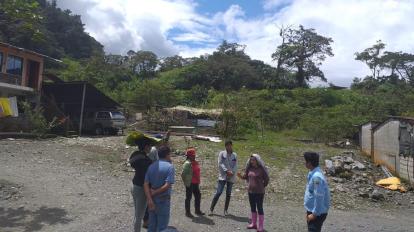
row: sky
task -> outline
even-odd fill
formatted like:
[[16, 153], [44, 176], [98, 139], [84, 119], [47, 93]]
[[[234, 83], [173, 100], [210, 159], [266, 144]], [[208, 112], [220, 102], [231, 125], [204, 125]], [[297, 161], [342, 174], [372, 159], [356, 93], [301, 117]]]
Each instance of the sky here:
[[277, 65], [270, 57], [280, 43], [279, 28], [283, 26], [314, 28], [318, 34], [332, 38], [334, 42], [332, 46], [334, 56], [326, 59], [321, 68], [329, 82], [341, 86], [349, 86], [355, 77], [364, 77], [370, 73], [367, 67], [361, 62], [355, 60], [355, 53], [373, 45], [380, 38], [386, 45], [386, 51], [401, 51], [414, 53], [414, 32], [412, 24], [414, 17], [414, 0], [238, 0], [79, 0], [58, 0], [58, 6], [63, 9], [70, 9], [73, 13], [81, 16], [87, 32], [105, 46], [105, 52], [115, 54], [125, 54], [130, 50], [151, 50], [161, 57], [176, 55], [191, 57], [213, 52], [223, 40], [246, 45], [246, 53], [253, 59], [259, 59], [273, 66]]

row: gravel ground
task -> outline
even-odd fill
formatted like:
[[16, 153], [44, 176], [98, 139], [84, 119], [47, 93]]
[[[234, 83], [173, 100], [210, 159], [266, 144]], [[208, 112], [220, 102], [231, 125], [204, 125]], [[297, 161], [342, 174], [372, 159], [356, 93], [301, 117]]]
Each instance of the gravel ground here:
[[[133, 206], [130, 191], [132, 173], [125, 164], [125, 160], [133, 149], [123, 146], [123, 137], [110, 137], [106, 138], [87, 138], [73, 139], [61, 138], [49, 140], [0, 140], [0, 232], [39, 231], [101, 231], [116, 232], [132, 231]], [[325, 225], [324, 231], [412, 231], [414, 224], [412, 216], [414, 212], [414, 205], [394, 208], [378, 204], [368, 204], [358, 209], [339, 210], [335, 209], [331, 210]], [[174, 162], [177, 168], [177, 183], [174, 188], [171, 225], [184, 232], [201, 231], [246, 231], [248, 203], [241, 181], [235, 187], [235, 195], [231, 203], [229, 217], [222, 216], [224, 196], [220, 200], [215, 215], [192, 219], [185, 218], [183, 206], [184, 199], [183, 186], [179, 178], [180, 165], [182, 161], [182, 157], [175, 157]], [[265, 200], [266, 226], [267, 231], [305, 231], [304, 214], [300, 199], [303, 191], [292, 197], [290, 186], [294, 189], [302, 189], [304, 175], [294, 175], [286, 168], [277, 172], [279, 177], [274, 179]], [[207, 157], [200, 160], [203, 166], [202, 192], [203, 196], [202, 208], [207, 210], [214, 191], [215, 180], [214, 169], [215, 161], [214, 157]]]

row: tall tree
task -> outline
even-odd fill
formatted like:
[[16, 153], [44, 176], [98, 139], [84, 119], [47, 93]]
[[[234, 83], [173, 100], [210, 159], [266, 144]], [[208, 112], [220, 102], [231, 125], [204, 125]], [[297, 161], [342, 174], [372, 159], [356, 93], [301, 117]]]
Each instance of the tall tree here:
[[298, 85], [303, 87], [307, 86], [307, 81], [309, 81], [313, 78], [318, 78], [323, 81], [327, 81], [323, 73], [319, 68], [319, 67], [326, 58], [328, 56], [333, 56], [331, 44], [334, 41], [330, 38], [317, 34], [313, 28], [305, 29], [301, 24], [298, 29], [289, 28], [281, 35], [286, 41], [277, 47], [276, 51], [271, 56], [279, 62], [281, 63], [277, 65], [289, 71], [294, 71], [296, 74], [296, 78]]
[[365, 49], [364, 51], [355, 53], [355, 59], [363, 62], [366, 63], [371, 70], [372, 74], [372, 76], [374, 79], [379, 77], [381, 70], [381, 65], [383, 61], [381, 58], [382, 52], [385, 47], [385, 43], [384, 43], [380, 40], [378, 40], [373, 46]]
[[167, 57], [160, 60], [160, 71], [168, 71], [173, 69], [182, 67], [185, 63], [185, 59], [182, 57], [178, 55], [174, 55], [176, 56]]
[[130, 57], [130, 67], [133, 72], [138, 74], [145, 78], [146, 78], [150, 77], [154, 75], [157, 67], [158, 61], [157, 55], [154, 53], [150, 51], [144, 51], [140, 50], [135, 53], [131, 51], [128, 52], [128, 56]]

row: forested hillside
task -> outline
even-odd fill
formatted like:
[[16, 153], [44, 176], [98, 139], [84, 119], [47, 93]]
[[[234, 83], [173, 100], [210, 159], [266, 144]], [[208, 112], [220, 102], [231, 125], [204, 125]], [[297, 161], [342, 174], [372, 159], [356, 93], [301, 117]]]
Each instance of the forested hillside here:
[[275, 46], [273, 56], [274, 66], [250, 58], [245, 52], [245, 45], [223, 41], [212, 54], [187, 58], [176, 55], [171, 57], [158, 57], [153, 51], [131, 50], [126, 54], [105, 54], [102, 45], [92, 37], [86, 33], [80, 17], [67, 10], [58, 9], [55, 1], [37, 0], [0, 0], [0, 41], [33, 50], [64, 61], [59, 65], [48, 65], [47, 71], [56, 74], [66, 81], [81, 80], [88, 81], [128, 108], [144, 110], [181, 104], [190, 106], [224, 108], [223, 118], [231, 124], [231, 131], [222, 132], [231, 137], [264, 130], [275, 131], [293, 129], [306, 132], [312, 138], [322, 140], [330, 140], [353, 136], [358, 129], [354, 126], [369, 120], [381, 120], [390, 115], [414, 115], [414, 55], [399, 51], [387, 51], [385, 43], [381, 41], [363, 51], [356, 51], [355, 59], [365, 63], [372, 71], [370, 76], [355, 78], [350, 89], [335, 90], [335, 88], [309, 88], [310, 81], [315, 80], [329, 81], [329, 76], [325, 76], [320, 67], [326, 58], [334, 55], [331, 46], [334, 42], [331, 38], [320, 35], [313, 29], [300, 26], [282, 28], [274, 34], [281, 36], [281, 44]]

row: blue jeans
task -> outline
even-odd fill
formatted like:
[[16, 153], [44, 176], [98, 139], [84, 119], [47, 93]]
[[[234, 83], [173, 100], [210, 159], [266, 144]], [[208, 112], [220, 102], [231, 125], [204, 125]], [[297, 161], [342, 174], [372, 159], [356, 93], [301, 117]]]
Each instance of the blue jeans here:
[[218, 200], [222, 193], [224, 189], [224, 186], [227, 185], [226, 192], [225, 211], [227, 211], [230, 201], [232, 189], [233, 183], [228, 181], [223, 180], [219, 180], [218, 183], [217, 189], [212, 201], [210, 208], [210, 211], [213, 211], [218, 201]]
[[149, 221], [148, 232], [158, 232], [162, 231], [168, 227], [170, 215], [170, 197], [166, 198], [167, 197], [163, 197], [163, 199], [158, 199], [156, 198], [154, 199], [155, 209], [154, 211], [149, 211]]
[[221, 195], [224, 189], [224, 186], [227, 185], [226, 192], [226, 196], [231, 196], [232, 189], [233, 183], [228, 181], [220, 180], [219, 179], [217, 189], [214, 198], [219, 198]]

